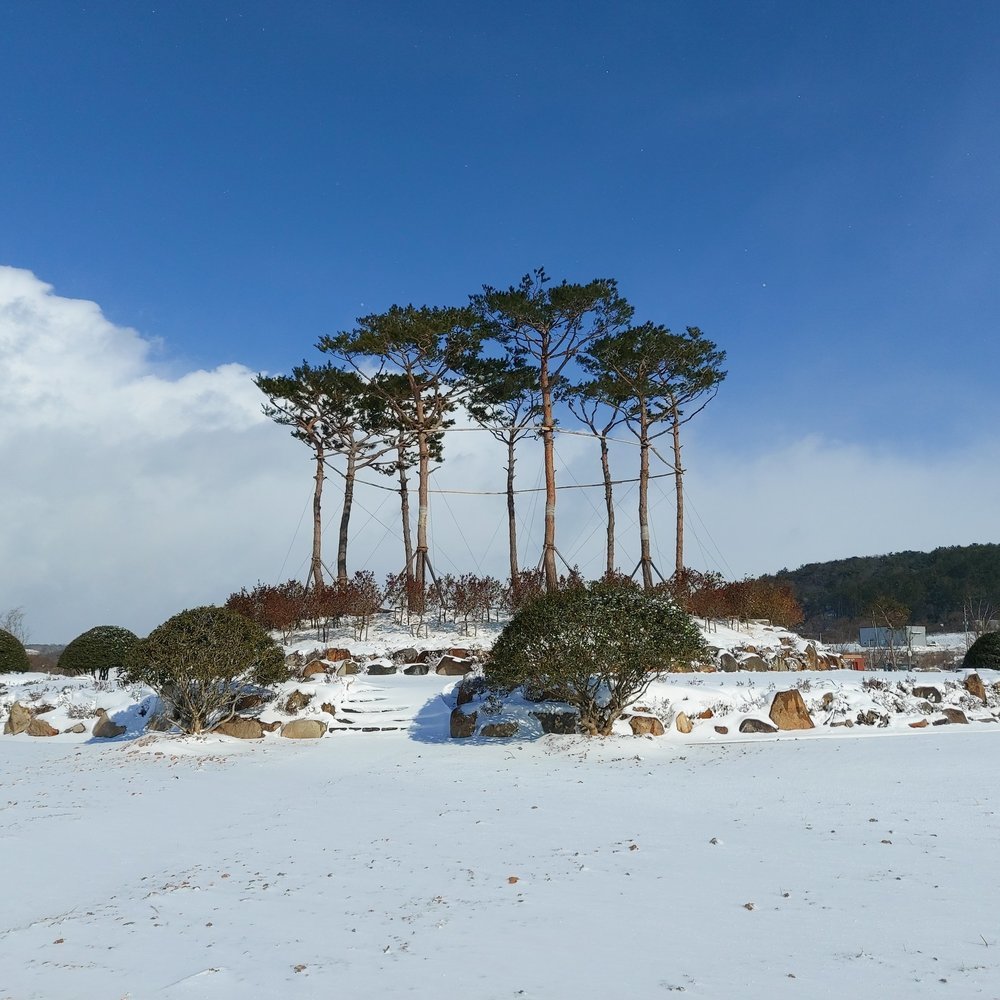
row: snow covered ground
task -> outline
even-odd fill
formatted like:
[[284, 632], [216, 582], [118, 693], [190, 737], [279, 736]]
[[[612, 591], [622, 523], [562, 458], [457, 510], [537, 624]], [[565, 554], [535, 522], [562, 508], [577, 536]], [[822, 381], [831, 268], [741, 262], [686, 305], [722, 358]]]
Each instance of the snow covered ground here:
[[[60, 729], [104, 706], [127, 732], [111, 742], [82, 734], [0, 736], [0, 1000], [283, 996], [535, 998], [684, 994], [702, 998], [1000, 997], [1000, 911], [990, 873], [1000, 833], [995, 794], [1000, 774], [999, 724], [998, 674], [983, 672], [991, 703], [976, 702], [953, 673], [874, 674], [842, 672], [672, 674], [655, 683], [642, 703], [668, 725], [665, 737], [632, 737], [626, 722], [610, 740], [554, 735], [510, 740], [448, 740], [455, 679], [441, 676], [352, 676], [289, 684], [314, 696], [304, 716], [329, 699], [340, 717], [356, 719], [318, 741], [143, 735], [149, 694], [27, 673], [2, 678], [2, 718], [12, 700], [53, 708], [42, 715]], [[765, 721], [774, 691], [797, 686], [817, 723], [814, 730], [743, 736], [737, 727], [748, 714]], [[370, 640], [365, 656], [402, 644], [426, 648], [476, 644], [476, 639], [454, 634]], [[911, 721], [936, 721], [948, 705], [964, 709], [971, 724], [910, 728]], [[833, 726], [869, 712], [887, 724]], [[670, 724], [680, 710], [696, 721], [689, 735]], [[763, 630], [736, 643], [764, 648], [769, 637]], [[943, 699], [932, 704], [912, 687], [935, 687]]]
[[534, 998], [685, 994], [700, 997], [996, 997], [1000, 988], [1000, 912], [990, 874], [1000, 831], [994, 794], [1000, 775], [996, 727], [949, 726], [926, 731], [816, 739], [752, 737], [720, 745], [628, 738], [547, 737], [533, 742], [464, 744], [391, 733], [310, 743], [159, 739], [98, 744], [7, 737], [1, 744], [0, 847], [4, 876], [0, 940], [1, 998], [37, 998], [327, 996]]

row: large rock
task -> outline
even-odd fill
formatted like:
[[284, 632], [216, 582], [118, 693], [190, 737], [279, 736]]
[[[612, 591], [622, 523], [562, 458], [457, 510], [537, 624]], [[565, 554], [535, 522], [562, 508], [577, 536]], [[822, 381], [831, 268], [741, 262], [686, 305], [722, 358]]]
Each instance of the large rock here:
[[972, 673], [965, 678], [964, 683], [964, 687], [969, 694], [979, 699], [985, 704], [987, 703], [987, 695], [984, 683], [981, 678], [977, 673]]
[[415, 648], [409, 647], [397, 651], [392, 654], [392, 658], [398, 663], [411, 664], [418, 661], [419, 653]]
[[461, 659], [466, 659], [470, 658], [471, 654], [469, 650], [464, 648], [451, 648], [447, 650], [447, 655]]
[[296, 689], [288, 697], [282, 709], [288, 714], [296, 714], [308, 706], [312, 699], [312, 695]]
[[329, 648], [326, 652], [325, 659], [331, 663], [338, 663], [343, 661], [347, 661], [353, 659], [351, 651], [341, 648]]
[[96, 720], [92, 730], [92, 735], [97, 738], [104, 738], [108, 739], [115, 738], [125, 733], [127, 726], [115, 724], [109, 717], [105, 709], [100, 709]]
[[628, 720], [634, 736], [646, 735], [659, 736], [663, 736], [665, 731], [661, 721], [657, 718], [650, 716], [633, 716]]
[[236, 718], [218, 725], [215, 732], [238, 739], [262, 739], [264, 730], [260, 722], [256, 719]]
[[942, 713], [949, 723], [956, 724], [968, 724], [968, 719], [962, 710], [955, 708], [943, 708]]
[[722, 652], [719, 658], [719, 662], [721, 667], [724, 672], [737, 672], [740, 668], [739, 663], [735, 657], [729, 652]]
[[692, 733], [693, 725], [689, 717], [683, 712], [678, 712], [675, 718], [675, 726], [679, 733], [686, 734]]
[[396, 665], [374, 661], [367, 664], [367, 674], [371, 676], [379, 676], [392, 675], [397, 673], [397, 669]]
[[29, 724], [26, 731], [29, 736], [38, 737], [46, 737], [58, 735], [58, 730], [51, 726], [46, 720], [39, 718], [33, 718]]
[[27, 731], [30, 724], [34, 717], [30, 710], [19, 702], [15, 701], [10, 708], [9, 715], [4, 727], [4, 733], [7, 734], [17, 735]]
[[480, 736], [486, 738], [510, 738], [517, 735], [519, 726], [517, 720], [506, 720], [500, 722], [485, 724], [480, 731]]
[[487, 689], [485, 681], [482, 677], [466, 677], [456, 685], [455, 690], [456, 700], [455, 705], [459, 707], [472, 702], [483, 695]]
[[307, 679], [322, 674], [324, 676], [329, 666], [321, 660], [315, 659], [306, 664], [301, 673], [302, 679]]
[[778, 732], [776, 728], [762, 721], [751, 718], [747, 718], [741, 722], [739, 729], [740, 733], [773, 733]]
[[543, 733], [548, 734], [572, 734], [576, 732], [578, 720], [578, 713], [572, 710], [558, 710], [554, 709], [549, 711], [543, 709], [531, 711], [532, 715], [539, 720]]
[[436, 674], [447, 676], [462, 676], [471, 672], [473, 667], [471, 661], [456, 658], [449, 655], [443, 655], [437, 665], [436, 670]]
[[456, 739], [470, 738], [475, 735], [478, 715], [475, 711], [466, 714], [461, 708], [455, 708], [452, 712], [450, 718], [450, 737]]
[[335, 672], [337, 676], [342, 676], [355, 675], [359, 673], [359, 666], [352, 660], [345, 660], [340, 662], [336, 668]]
[[762, 657], [756, 654], [751, 654], [742, 658], [740, 662], [740, 669], [747, 671], [760, 672], [764, 672], [768, 670], [768, 666]]
[[319, 720], [311, 719], [300, 719], [290, 721], [281, 727], [280, 735], [286, 738], [295, 739], [319, 739], [327, 732], [327, 724]]
[[936, 704], [942, 702], [942, 696], [940, 690], [932, 686], [915, 686], [912, 691], [914, 697], [926, 699], [929, 702]]
[[415, 662], [404, 667], [403, 674], [409, 676], [420, 676], [427, 675], [429, 671], [429, 665], [425, 663]]
[[805, 648], [804, 655], [807, 669], [811, 670], [815, 670], [819, 668], [819, 656], [815, 647], [812, 643], [808, 643]]
[[779, 730], [798, 730], [815, 728], [799, 689], [793, 689], [785, 691], [776, 692], [769, 714], [771, 720]]

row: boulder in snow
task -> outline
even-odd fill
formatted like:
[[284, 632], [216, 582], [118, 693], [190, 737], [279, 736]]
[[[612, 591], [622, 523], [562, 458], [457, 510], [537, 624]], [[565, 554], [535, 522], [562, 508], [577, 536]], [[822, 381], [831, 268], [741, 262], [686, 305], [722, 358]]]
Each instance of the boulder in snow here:
[[436, 667], [436, 673], [440, 675], [449, 676], [462, 676], [472, 671], [472, 665], [470, 661], [457, 658], [447, 655], [442, 656]]
[[985, 704], [987, 703], [987, 695], [984, 683], [978, 673], [972, 673], [965, 678], [964, 683], [965, 690], [971, 695], [979, 699]]
[[461, 708], [455, 708], [452, 712], [450, 718], [450, 736], [454, 739], [460, 739], [469, 738], [475, 735], [478, 716], [476, 712], [465, 713]]
[[4, 727], [4, 733], [7, 734], [17, 735], [26, 731], [32, 720], [33, 716], [30, 710], [19, 702], [15, 701], [11, 706], [8, 718]]
[[799, 689], [776, 692], [769, 714], [770, 719], [779, 730], [798, 730], [815, 728]]
[[678, 732], [685, 734], [691, 733], [693, 729], [693, 725], [689, 717], [684, 712], [680, 712], [676, 715], [675, 722], [675, 726]]
[[113, 739], [125, 733], [127, 726], [115, 724], [109, 717], [105, 709], [100, 709], [96, 720], [92, 730], [92, 735], [97, 738]]
[[217, 733], [239, 739], [263, 739], [263, 728], [259, 720], [238, 717], [221, 724], [215, 729]]
[[46, 720], [39, 718], [33, 718], [29, 724], [26, 731], [29, 736], [38, 737], [46, 737], [58, 735], [59, 731], [50, 725]]
[[740, 733], [774, 733], [778, 731], [775, 727], [757, 719], [747, 718], [741, 722], [739, 729]]
[[660, 720], [652, 716], [633, 716], [628, 720], [634, 736], [640, 736], [645, 735], [660, 736], [664, 735], [664, 728]]
[[313, 719], [300, 719], [291, 721], [281, 727], [281, 736], [292, 739], [319, 739], [327, 732], [327, 723]]

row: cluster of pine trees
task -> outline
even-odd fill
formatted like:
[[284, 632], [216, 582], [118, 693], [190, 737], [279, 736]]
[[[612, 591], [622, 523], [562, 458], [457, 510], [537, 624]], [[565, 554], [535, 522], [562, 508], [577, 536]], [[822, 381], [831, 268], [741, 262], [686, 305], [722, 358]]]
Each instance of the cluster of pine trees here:
[[[683, 469], [681, 461], [681, 427], [711, 401], [723, 380], [725, 354], [695, 326], [678, 333], [656, 323], [634, 323], [634, 310], [611, 279], [597, 279], [585, 284], [553, 283], [540, 268], [505, 290], [485, 286], [463, 306], [394, 306], [385, 312], [359, 318], [353, 329], [321, 338], [316, 347], [329, 359], [320, 365], [303, 362], [288, 375], [258, 376], [255, 383], [269, 399], [264, 411], [310, 448], [315, 461], [310, 585], [320, 591], [325, 584], [322, 538], [322, 496], [328, 460], [340, 456], [344, 485], [335, 579], [346, 586], [350, 518], [357, 473], [368, 468], [397, 478], [406, 576], [419, 594], [434, 574], [428, 555], [429, 476], [432, 464], [443, 460], [445, 434], [460, 407], [506, 448], [510, 579], [519, 579], [515, 511], [515, 466], [517, 445], [531, 434], [541, 436], [545, 482], [544, 542], [539, 564], [547, 589], [558, 588], [556, 513], [558, 493], [554, 453], [557, 413], [571, 413], [600, 443], [607, 517], [606, 572], [615, 573], [613, 482], [608, 459], [608, 436], [621, 425], [633, 435], [639, 448], [638, 489], [640, 561], [633, 571], [651, 589], [658, 574], [650, 548], [648, 489], [651, 451], [660, 437], [669, 434], [677, 501], [675, 573], [683, 571]], [[417, 514], [415, 540], [411, 528], [410, 474], [416, 475]]]

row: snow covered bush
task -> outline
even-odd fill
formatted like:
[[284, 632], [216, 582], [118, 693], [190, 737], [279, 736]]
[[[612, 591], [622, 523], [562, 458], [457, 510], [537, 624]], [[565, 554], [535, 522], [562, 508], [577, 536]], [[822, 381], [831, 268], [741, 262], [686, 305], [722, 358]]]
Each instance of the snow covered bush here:
[[60, 670], [72, 675], [88, 673], [101, 680], [107, 679], [110, 668], [119, 670], [123, 667], [126, 654], [138, 641], [138, 636], [127, 628], [111, 625], [101, 625], [84, 632], [69, 643], [60, 655], [57, 666]]
[[645, 691], [654, 673], [678, 661], [689, 662], [707, 654], [701, 635], [689, 616], [670, 601], [635, 590], [597, 585], [549, 593], [525, 605], [517, 612], [499, 636], [486, 669], [486, 679], [493, 688], [510, 691], [521, 685], [574, 706], [579, 711], [581, 731], [591, 735], [608, 735], [624, 708]]
[[10, 632], [0, 629], [0, 673], [21, 672], [26, 672], [30, 670], [30, 661], [23, 645], [19, 639]]
[[118, 678], [121, 686], [146, 685], [153, 689], [162, 701], [167, 714], [183, 732], [194, 733], [213, 727], [236, 716], [236, 702], [248, 685], [268, 686], [287, 679], [283, 651], [258, 624], [227, 608], [207, 606], [183, 611], [168, 620], [131, 648]]
[[1000, 632], [989, 632], [980, 636], [967, 651], [962, 666], [977, 669], [981, 668], [1000, 669]]

